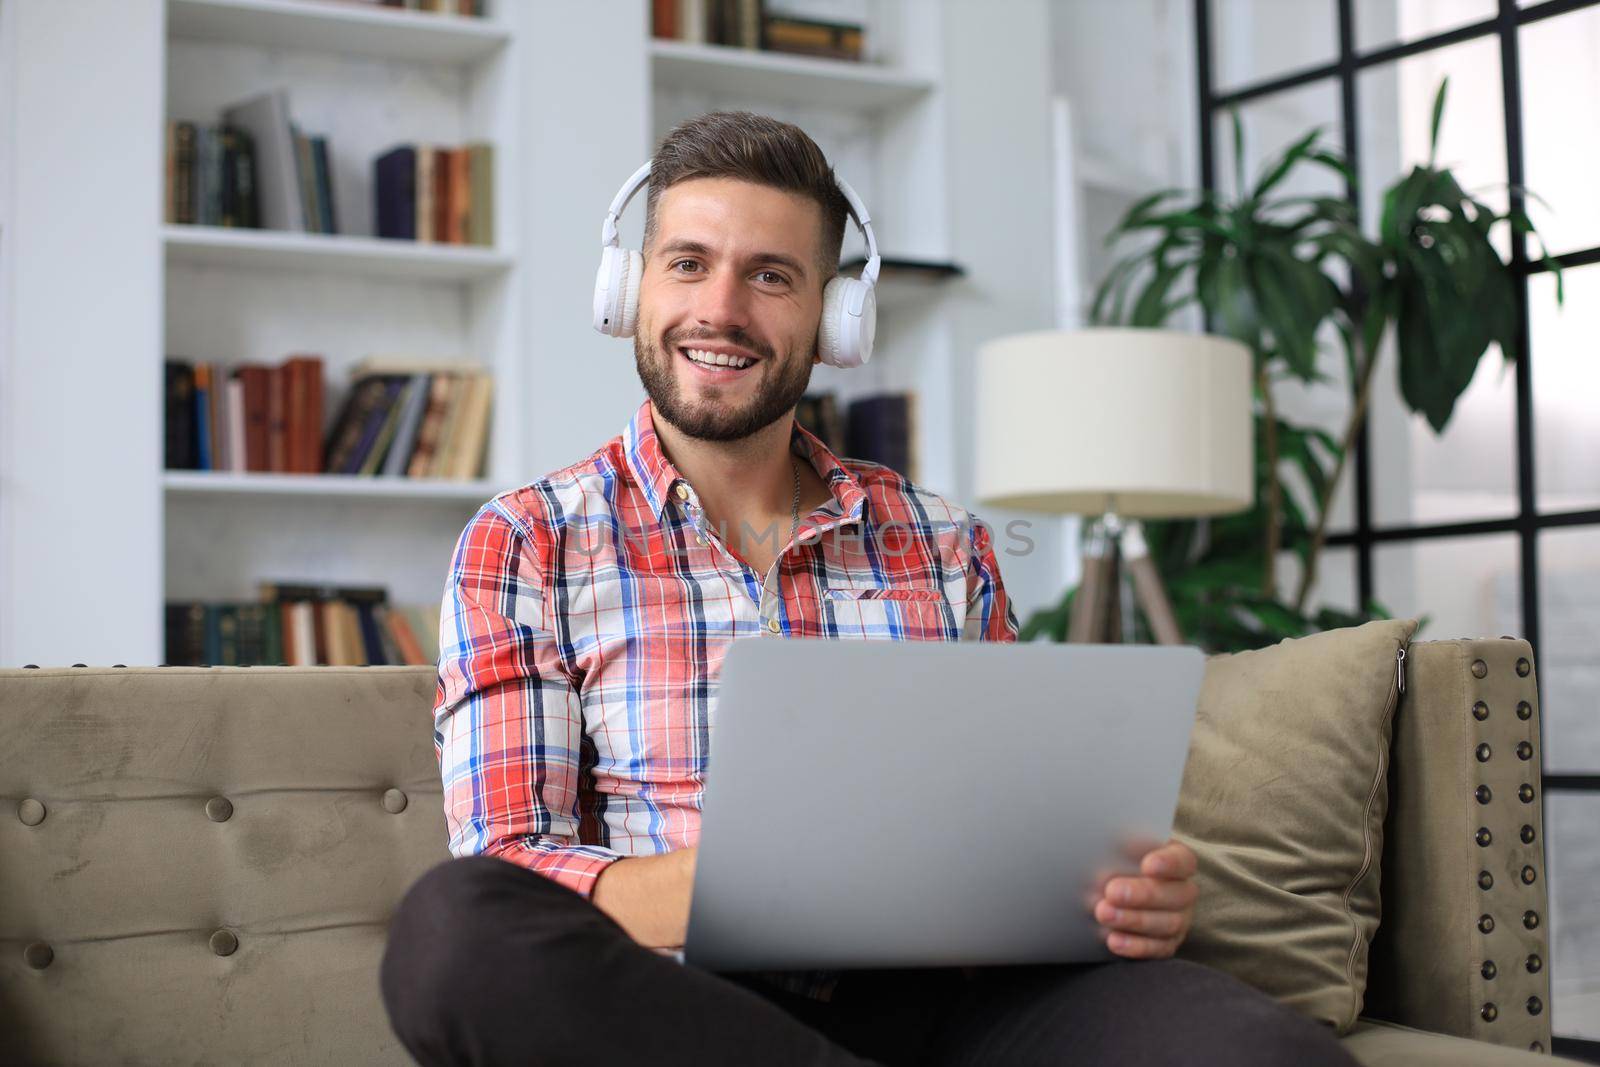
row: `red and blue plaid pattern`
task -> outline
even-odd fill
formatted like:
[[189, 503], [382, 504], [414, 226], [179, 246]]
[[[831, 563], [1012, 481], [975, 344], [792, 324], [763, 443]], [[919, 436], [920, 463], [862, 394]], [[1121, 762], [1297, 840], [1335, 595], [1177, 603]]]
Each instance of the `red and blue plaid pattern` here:
[[[915, 640], [1015, 640], [1017, 629], [987, 529], [963, 511], [879, 464], [838, 459], [815, 437], [796, 425], [791, 449], [818, 472], [832, 499], [802, 518], [794, 544], [787, 543], [769, 575], [758, 575], [722, 546], [737, 539], [710, 528], [693, 490], [667, 459], [656, 436], [647, 400], [622, 434], [577, 465], [491, 500], [470, 521], [455, 547], [442, 607], [435, 731], [451, 853], [500, 855], [589, 896], [599, 872], [616, 859], [694, 846], [699, 836], [710, 721], [723, 656], [733, 640], [768, 637]], [[825, 998], [832, 982], [815, 977], [782, 984]]]

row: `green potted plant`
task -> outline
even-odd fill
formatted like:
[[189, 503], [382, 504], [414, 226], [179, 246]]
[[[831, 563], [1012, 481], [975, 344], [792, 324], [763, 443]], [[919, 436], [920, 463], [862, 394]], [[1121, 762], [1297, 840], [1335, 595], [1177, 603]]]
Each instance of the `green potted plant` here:
[[[1231, 200], [1214, 191], [1163, 190], [1133, 205], [1108, 237], [1107, 245], [1142, 240], [1142, 246], [1118, 259], [1096, 292], [1090, 316], [1094, 324], [1160, 328], [1178, 311], [1197, 302], [1214, 331], [1243, 342], [1254, 354], [1257, 500], [1249, 511], [1219, 519], [1146, 522], [1145, 533], [1186, 640], [1216, 653], [1261, 647], [1295, 636], [1388, 616], [1376, 600], [1354, 611], [1306, 608], [1327, 530], [1329, 507], [1367, 410], [1379, 345], [1391, 324], [1395, 331], [1400, 396], [1410, 410], [1423, 414], [1435, 433], [1442, 432], [1489, 346], [1498, 343], [1507, 362], [1517, 360], [1514, 275], [1489, 242], [1493, 226], [1507, 221], [1517, 234], [1538, 235], [1522, 211], [1500, 215], [1465, 190], [1435, 159], [1448, 79], [1434, 97], [1429, 161], [1386, 188], [1376, 238], [1362, 235], [1350, 200], [1325, 196], [1282, 196], [1278, 188], [1300, 167], [1329, 168], [1353, 184], [1357, 181], [1344, 159], [1322, 142], [1323, 126], [1312, 130], [1264, 166], [1254, 185], [1248, 185], [1239, 115], [1232, 116], [1237, 197]], [[1272, 387], [1282, 381], [1320, 382], [1318, 333], [1330, 321], [1337, 329], [1351, 392], [1349, 417], [1342, 436], [1291, 424], [1277, 410]], [[1065, 639], [1074, 589], [1061, 602], [1028, 618], [1021, 639]], [[1285, 546], [1301, 559], [1301, 579], [1292, 599], [1278, 594], [1277, 559]], [[1310, 491], [1309, 508], [1289, 491], [1286, 473], [1296, 471]], [[1563, 298], [1560, 270], [1539, 241], [1541, 257], [1556, 273], [1558, 304]], [[1136, 615], [1136, 636], [1149, 641], [1147, 623]]]

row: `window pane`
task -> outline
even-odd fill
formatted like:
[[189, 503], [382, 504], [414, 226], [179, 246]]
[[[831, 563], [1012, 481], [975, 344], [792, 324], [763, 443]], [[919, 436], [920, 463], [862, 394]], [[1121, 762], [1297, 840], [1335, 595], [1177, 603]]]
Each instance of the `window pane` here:
[[1498, 11], [1498, 0], [1356, 0], [1353, 20], [1357, 52], [1369, 52], [1398, 43], [1414, 41], [1495, 17]]
[[[1336, 147], [1342, 155], [1343, 138], [1338, 80], [1330, 79], [1245, 102], [1237, 108], [1243, 133], [1245, 184], [1252, 189], [1262, 177], [1266, 161], [1280, 157], [1282, 152], [1316, 126], [1324, 127], [1323, 143]], [[1218, 190], [1231, 197], [1239, 196], [1233, 127], [1230, 110], [1219, 110], [1214, 117], [1214, 140]], [[1300, 195], [1344, 195], [1344, 180], [1333, 170], [1317, 165], [1300, 165], [1273, 192], [1282, 198]]]
[[1600, 1040], [1600, 894], [1594, 891], [1600, 880], [1600, 794], [1555, 793], [1545, 795], [1546, 852], [1550, 878], [1552, 1025], [1556, 1035]]
[[1338, 52], [1337, 0], [1214, 0], [1210, 3], [1215, 85], [1224, 91], [1302, 70], [1335, 62]]
[[1378, 544], [1374, 550], [1374, 595], [1396, 618], [1431, 616], [1415, 636], [1417, 640], [1442, 640], [1520, 635], [1520, 556], [1516, 534], [1492, 534], [1447, 538], [1425, 538], [1410, 542]]
[[1539, 534], [1540, 609], [1539, 687], [1545, 749], [1544, 764], [1547, 772], [1595, 773], [1600, 770], [1600, 526], [1545, 529]]
[[1557, 306], [1555, 278], [1547, 273], [1529, 278], [1529, 296], [1535, 424], [1536, 491], [1540, 512], [1600, 508], [1600, 366], [1595, 339], [1600, 336], [1600, 265], [1565, 271], [1565, 304]]
[[[1423, 416], [1410, 414], [1400, 398], [1392, 327], [1380, 356], [1371, 398], [1374, 522], [1381, 526], [1506, 517], [1517, 513], [1514, 371], [1493, 346], [1481, 357], [1475, 377], [1459, 399], [1443, 434], [1436, 437]], [[1363, 231], [1372, 234], [1382, 213], [1384, 188], [1428, 159], [1433, 96], [1443, 76], [1449, 75], [1450, 85], [1436, 162], [1451, 168], [1463, 186], [1498, 212], [1505, 210], [1505, 167], [1500, 69], [1497, 38], [1484, 38], [1372, 68], [1359, 74]], [[1503, 233], [1498, 233], [1501, 255], [1510, 254]]]
[[[1600, 168], [1600, 8], [1590, 8], [1529, 24], [1519, 31], [1525, 166], [1528, 189], [1540, 199], [1528, 199], [1529, 216], [1553, 254], [1600, 245], [1600, 200], [1594, 196], [1594, 176]], [[1529, 250], [1537, 255], [1537, 243]]]

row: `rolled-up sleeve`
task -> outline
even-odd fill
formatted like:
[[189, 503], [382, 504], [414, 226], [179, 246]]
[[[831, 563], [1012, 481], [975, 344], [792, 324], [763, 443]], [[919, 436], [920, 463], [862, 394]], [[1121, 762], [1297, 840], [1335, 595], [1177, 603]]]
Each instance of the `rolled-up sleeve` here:
[[1016, 642], [1019, 629], [1013, 606], [1004, 587], [990, 532], [986, 524], [973, 517], [966, 525], [968, 559], [966, 571], [967, 583], [967, 608], [962, 640]]
[[586, 800], [583, 718], [580, 694], [563, 662], [554, 624], [545, 604], [546, 574], [536, 525], [524, 528], [490, 503], [469, 522], [455, 547], [441, 608], [438, 683], [433, 713], [450, 852], [457, 857], [484, 853], [512, 861], [589, 897], [600, 873], [620, 856], [610, 849], [580, 842], [579, 828]]

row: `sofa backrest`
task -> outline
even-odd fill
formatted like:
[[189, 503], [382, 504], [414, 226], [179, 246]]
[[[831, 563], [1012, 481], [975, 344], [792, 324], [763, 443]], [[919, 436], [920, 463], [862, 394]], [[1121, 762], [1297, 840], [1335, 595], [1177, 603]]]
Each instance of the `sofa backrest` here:
[[390, 1031], [376, 979], [389, 919], [409, 884], [448, 855], [429, 713], [436, 683], [432, 668], [256, 668], [11, 669], [0, 673], [0, 792], [7, 802], [0, 816], [0, 1028], [12, 1063], [404, 1063], [409, 1059]]

